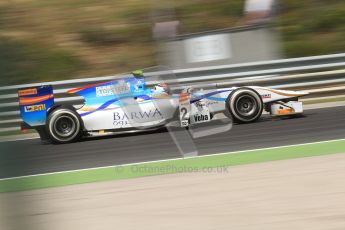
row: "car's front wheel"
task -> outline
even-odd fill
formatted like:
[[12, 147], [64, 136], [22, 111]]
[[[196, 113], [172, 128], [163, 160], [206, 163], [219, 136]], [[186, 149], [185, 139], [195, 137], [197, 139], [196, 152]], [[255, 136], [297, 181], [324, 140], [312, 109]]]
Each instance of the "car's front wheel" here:
[[82, 130], [82, 123], [80, 117], [78, 113], [71, 109], [61, 107], [63, 108], [58, 108], [51, 112], [48, 116], [47, 122], [46, 126], [47, 132], [51, 140], [55, 143], [60, 143], [60, 144], [73, 142], [78, 140], [81, 136]]
[[232, 92], [227, 99], [226, 104], [227, 102], [227, 107], [228, 111], [231, 115], [234, 121], [238, 123], [247, 123], [256, 121], [261, 116], [263, 109], [263, 103], [261, 98], [259, 94], [252, 89], [248, 88], [239, 88]]

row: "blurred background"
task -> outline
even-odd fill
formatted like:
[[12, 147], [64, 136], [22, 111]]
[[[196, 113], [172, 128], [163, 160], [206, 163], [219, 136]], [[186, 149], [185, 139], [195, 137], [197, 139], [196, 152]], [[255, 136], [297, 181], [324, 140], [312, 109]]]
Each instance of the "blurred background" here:
[[0, 0], [0, 84], [4, 85], [109, 75], [166, 63], [173, 68], [183, 68], [295, 57], [345, 52], [345, 2], [341, 0], [215, 0], [164, 1], [152, 0], [145, 1], [135, 0], [121, 1], [115, 0]]
[[[0, 85], [10, 85], [103, 76], [116, 74], [163, 64], [178, 69], [231, 64], [328, 54], [345, 52], [345, 0], [339, 0], [171, 0], [0, 0]], [[19, 145], [14, 149], [15, 144], [1, 151], [6, 158], [2, 158], [2, 163], [15, 169], [39, 167], [43, 161], [42, 168], [47, 167], [44, 163], [46, 159], [63, 166], [70, 166], [72, 161], [91, 163], [95, 158], [92, 151], [86, 148], [96, 149], [99, 145], [92, 143], [85, 148], [75, 147], [76, 153], [72, 154], [73, 149], [61, 154], [60, 146], [55, 152], [42, 157], [40, 150], [41, 146]], [[2, 222], [13, 229], [24, 229], [32, 225], [31, 220], [47, 214], [43, 210], [55, 199], [46, 199], [46, 203], [42, 202], [40, 194], [38, 197], [14, 195], [2, 199], [3, 214], [13, 213], [21, 218], [2, 218]], [[309, 103], [320, 103], [321, 97], [328, 96], [321, 102], [345, 101], [344, 90], [343, 68], [341, 71], [317, 75], [307, 74], [302, 78], [309, 82], [325, 79], [333, 82], [311, 86], [314, 98], [309, 99]], [[10, 89], [2, 89], [0, 97], [0, 136], [8, 136], [20, 133], [17, 91], [14, 87]], [[341, 109], [325, 112], [308, 123], [311, 126], [298, 126], [298, 131], [303, 129], [315, 131], [310, 137], [316, 138], [344, 135]], [[109, 144], [104, 152], [102, 162], [108, 162], [108, 153], [112, 156], [118, 142], [114, 141], [114, 145]], [[270, 84], [296, 83], [305, 88], [305, 82], [300, 83], [297, 79], [284, 79]], [[56, 86], [62, 100], [62, 95], [71, 85]], [[26, 209], [30, 213], [32, 207], [38, 207], [39, 211], [37, 215], [26, 215]], [[327, 86], [336, 86], [338, 91], [324, 90]], [[51, 151], [53, 147], [41, 145], [43, 150]], [[317, 127], [317, 132], [314, 124], [323, 123], [323, 128]], [[283, 144], [290, 136], [281, 136]], [[15, 155], [15, 150], [20, 154], [26, 151], [31, 154]], [[271, 134], [283, 133], [283, 128]], [[337, 95], [341, 89], [343, 94]], [[149, 136], [150, 141], [155, 139]]]

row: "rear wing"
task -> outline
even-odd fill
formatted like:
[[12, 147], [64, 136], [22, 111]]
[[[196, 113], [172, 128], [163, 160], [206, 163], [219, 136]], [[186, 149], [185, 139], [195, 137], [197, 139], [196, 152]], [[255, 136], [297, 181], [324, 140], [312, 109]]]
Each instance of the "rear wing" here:
[[20, 115], [25, 125], [25, 126], [34, 127], [41, 126], [46, 124], [47, 112], [54, 104], [54, 99], [53, 88], [50, 84], [45, 86], [33, 87], [21, 89], [18, 90], [19, 103], [20, 111]]

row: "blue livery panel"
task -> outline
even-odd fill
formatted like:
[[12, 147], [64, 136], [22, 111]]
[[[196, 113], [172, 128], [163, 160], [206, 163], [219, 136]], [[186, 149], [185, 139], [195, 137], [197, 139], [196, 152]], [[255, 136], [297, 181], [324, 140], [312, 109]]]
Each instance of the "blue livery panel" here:
[[118, 107], [127, 106], [127, 104], [123, 104], [126, 98], [134, 98], [141, 99], [144, 101], [151, 100], [152, 90], [150, 89], [146, 89], [145, 79], [138, 79], [134, 77], [127, 77], [129, 78], [118, 79], [111, 81], [90, 85], [70, 90], [68, 93], [76, 94], [82, 96], [85, 100], [84, 106], [79, 110], [81, 117], [86, 116], [95, 112], [104, 110], [110, 108]]
[[34, 127], [35, 126], [45, 125], [47, 116], [47, 110], [53, 106], [54, 102], [53, 87], [51, 86], [39, 86], [41, 87], [36, 87], [24, 89], [20, 89], [18, 92], [20, 110], [20, 114], [23, 121], [30, 126]]

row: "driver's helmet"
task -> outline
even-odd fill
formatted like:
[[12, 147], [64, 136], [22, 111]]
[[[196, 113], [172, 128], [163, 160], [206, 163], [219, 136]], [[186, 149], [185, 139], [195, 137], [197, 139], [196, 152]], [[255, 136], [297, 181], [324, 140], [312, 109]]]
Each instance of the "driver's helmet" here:
[[144, 75], [143, 71], [141, 70], [134, 70], [136, 71], [132, 71], [132, 75], [135, 77], [143, 77]]

